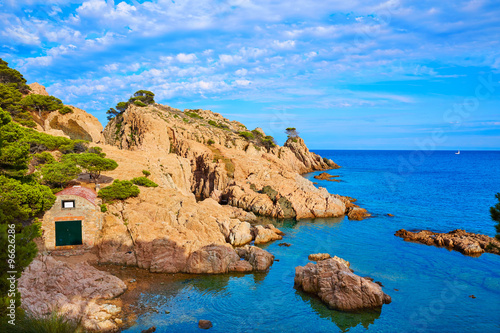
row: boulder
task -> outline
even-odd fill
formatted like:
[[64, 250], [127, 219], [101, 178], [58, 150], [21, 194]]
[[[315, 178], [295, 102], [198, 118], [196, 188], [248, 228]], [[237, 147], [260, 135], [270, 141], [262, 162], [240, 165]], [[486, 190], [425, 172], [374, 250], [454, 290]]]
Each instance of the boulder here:
[[315, 264], [309, 263], [305, 266], [296, 266], [294, 283], [295, 287], [309, 293], [316, 295], [331, 308], [342, 311], [357, 311], [367, 309], [381, 308], [383, 304], [389, 304], [392, 298], [383, 292], [381, 286], [355, 274], [350, 270], [348, 266], [341, 261], [334, 258], [329, 258], [318, 262]]
[[283, 233], [273, 226], [271, 225], [272, 228], [269, 227], [269, 225], [265, 227], [258, 225], [254, 227], [252, 231], [254, 236], [255, 242], [255, 244], [261, 244], [276, 240], [281, 240], [282, 236], [281, 235], [276, 233], [274, 230], [278, 230], [282, 235]]
[[251, 265], [255, 271], [264, 271], [268, 269], [272, 264], [274, 260], [274, 256], [268, 252], [258, 247], [252, 246], [247, 246], [235, 249], [240, 257], [248, 261]]
[[117, 330], [115, 318], [121, 314], [121, 307], [100, 301], [114, 298], [122, 294], [127, 288], [124, 282], [118, 278], [106, 272], [100, 271], [86, 263], [71, 264], [60, 261], [50, 256], [41, 255], [36, 258], [25, 270], [18, 282], [18, 288], [22, 298], [22, 307], [30, 313], [36, 316], [45, 316], [55, 310], [70, 319], [81, 320], [83, 327], [88, 330], [111, 331]]
[[355, 206], [350, 208], [349, 207], [347, 214], [349, 219], [354, 220], [361, 220], [367, 217], [371, 216], [371, 215], [366, 209]]
[[253, 238], [251, 227], [250, 223], [246, 222], [241, 222], [233, 227], [230, 231], [229, 236], [229, 243], [234, 246], [241, 246], [251, 242]]
[[212, 322], [208, 320], [199, 320], [198, 327], [201, 329], [208, 329], [212, 327], [213, 327]]
[[206, 273], [210, 274], [221, 273], [226, 273], [229, 271], [229, 267], [234, 267], [234, 265], [239, 259], [238, 255], [230, 246], [214, 245], [209, 245], [198, 250], [192, 253], [187, 262], [186, 269], [186, 273]]

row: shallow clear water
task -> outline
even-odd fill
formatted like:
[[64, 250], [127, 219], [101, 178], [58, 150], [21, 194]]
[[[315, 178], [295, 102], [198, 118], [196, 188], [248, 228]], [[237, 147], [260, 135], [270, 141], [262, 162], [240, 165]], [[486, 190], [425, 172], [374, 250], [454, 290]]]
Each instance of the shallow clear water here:
[[[374, 332], [500, 332], [500, 255], [485, 254], [475, 259], [447, 249], [405, 242], [393, 234], [399, 229], [428, 229], [444, 232], [459, 228], [494, 236], [494, 223], [489, 216], [489, 207], [495, 204], [494, 194], [500, 191], [500, 152], [462, 152], [461, 156], [450, 152], [438, 151], [421, 159], [407, 151], [316, 151], [321, 155], [332, 159], [343, 167], [328, 173], [340, 176], [341, 182], [318, 181], [318, 186], [326, 187], [330, 192], [358, 198], [357, 204], [373, 213], [375, 217], [361, 221], [350, 221], [345, 218], [292, 221], [284, 221], [276, 223], [286, 234], [283, 240], [262, 246], [278, 259], [267, 273], [206, 276], [200, 275], [165, 286], [162, 292], [144, 293], [139, 302], [158, 310], [141, 315], [136, 325], [125, 332], [138, 332], [154, 325], [158, 332], [198, 332], [197, 321], [205, 318], [213, 322], [212, 332], [338, 332], [342, 331], [359, 332], [368, 330]], [[364, 276], [368, 275], [383, 283], [385, 292], [392, 296], [392, 304], [382, 306], [382, 311], [351, 314], [330, 310], [316, 299], [293, 289], [294, 267], [307, 264], [308, 253], [327, 252], [350, 261], [355, 273]], [[278, 247], [279, 242], [291, 243], [291, 247]], [[315, 173], [304, 176], [313, 181]], [[388, 218], [387, 213], [396, 215]]]

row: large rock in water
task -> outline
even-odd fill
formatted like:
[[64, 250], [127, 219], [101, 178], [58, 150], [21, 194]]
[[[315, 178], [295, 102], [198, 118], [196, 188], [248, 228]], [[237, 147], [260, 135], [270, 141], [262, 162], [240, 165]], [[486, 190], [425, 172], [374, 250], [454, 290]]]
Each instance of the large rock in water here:
[[308, 293], [316, 294], [324, 302], [333, 309], [344, 311], [355, 311], [374, 308], [379, 308], [384, 304], [389, 304], [392, 298], [382, 291], [381, 286], [371, 281], [367, 278], [361, 277], [353, 273], [344, 262], [335, 258], [330, 258], [320, 261], [315, 264], [309, 263], [305, 266], [296, 266], [294, 283], [296, 288], [299, 288]]
[[[492, 237], [480, 234], [469, 233], [464, 230], [457, 229], [447, 233], [436, 233], [428, 230], [424, 230], [417, 232], [411, 232], [404, 229], [400, 229], [394, 235], [402, 238], [406, 241], [418, 242], [423, 244], [430, 245], [442, 246], [453, 249], [467, 255], [474, 256], [480, 256], [483, 252], [488, 252], [496, 254], [500, 254], [500, 241]], [[494, 246], [489, 246], [491, 244]]]
[[268, 252], [258, 247], [254, 246], [248, 246], [235, 249], [237, 252], [240, 258], [246, 260], [250, 263], [254, 270], [259, 271], [264, 271], [268, 269], [272, 265], [274, 260], [274, 256]]
[[18, 282], [18, 288], [22, 298], [22, 307], [30, 313], [38, 317], [48, 315], [54, 310], [71, 319], [77, 320], [81, 318], [81, 322], [85, 329], [100, 331], [116, 331], [118, 328], [114, 319], [121, 313], [121, 308], [114, 305], [95, 301], [115, 298], [126, 290], [126, 285], [122, 280], [106, 272], [100, 271], [86, 263], [70, 264], [59, 261], [50, 256], [38, 256], [23, 273]]

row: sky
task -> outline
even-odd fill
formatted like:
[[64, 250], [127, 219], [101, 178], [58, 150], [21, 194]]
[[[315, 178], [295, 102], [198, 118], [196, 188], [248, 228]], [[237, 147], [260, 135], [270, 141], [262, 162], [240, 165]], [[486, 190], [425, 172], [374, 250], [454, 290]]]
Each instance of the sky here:
[[500, 0], [413, 1], [401, 0], [378, 1], [366, 0], [283, 1], [265, 0], [179, 0], [129, 1], [0, 0], [0, 57], [22, 73], [28, 81], [43, 84], [49, 93], [59, 98], [66, 104], [77, 106], [93, 114], [106, 125], [106, 110], [127, 99], [138, 89], [153, 90], [157, 102], [181, 109], [208, 109], [245, 124], [250, 129], [260, 127], [282, 144], [286, 138], [284, 128], [295, 127], [311, 149], [493, 149], [500, 150]]

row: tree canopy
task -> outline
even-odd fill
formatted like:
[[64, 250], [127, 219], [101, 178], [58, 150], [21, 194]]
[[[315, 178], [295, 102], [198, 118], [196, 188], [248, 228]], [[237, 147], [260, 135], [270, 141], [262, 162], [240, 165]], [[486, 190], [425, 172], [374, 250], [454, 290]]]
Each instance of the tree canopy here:
[[295, 138], [299, 137], [299, 132], [295, 129], [297, 128], [292, 127], [288, 127], [287, 129], [286, 127], [285, 133], [287, 134], [288, 138]]
[[77, 166], [75, 162], [67, 160], [69, 161], [57, 162], [45, 164], [41, 169], [42, 179], [43, 183], [48, 185], [61, 187], [62, 188], [75, 178], [81, 173], [81, 169]]
[[110, 171], [115, 169], [119, 166], [114, 160], [102, 157], [98, 154], [94, 153], [84, 153], [80, 154], [71, 154], [63, 156], [63, 161], [70, 161], [72, 160], [86, 172], [90, 175], [90, 180], [96, 182], [99, 180], [100, 176], [103, 171]]
[[42, 117], [42, 113], [50, 112], [58, 110], [63, 108], [64, 106], [61, 100], [53, 96], [49, 96], [34, 94], [30, 94], [21, 100], [21, 104], [24, 109], [28, 110], [37, 111], [40, 117]]
[[145, 90], [140, 90], [136, 92], [131, 96], [127, 102], [118, 102], [115, 108], [111, 108], [106, 112], [108, 120], [110, 120], [120, 115], [125, 112], [129, 105], [132, 104], [142, 107], [155, 103], [154, 98], [155, 94], [153, 92]]

